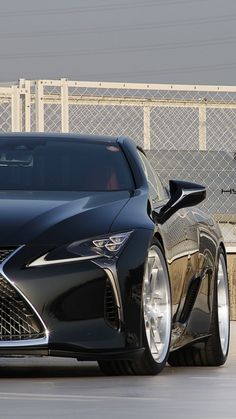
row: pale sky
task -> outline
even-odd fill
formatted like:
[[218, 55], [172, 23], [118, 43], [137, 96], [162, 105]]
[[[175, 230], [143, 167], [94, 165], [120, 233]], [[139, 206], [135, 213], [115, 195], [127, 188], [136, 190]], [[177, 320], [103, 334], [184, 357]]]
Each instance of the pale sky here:
[[0, 0], [0, 82], [14, 81], [20, 78], [35, 79], [55, 79], [63, 77], [74, 80], [141, 82], [147, 83], [236, 85], [236, 0], [65, 0], [7, 0]]

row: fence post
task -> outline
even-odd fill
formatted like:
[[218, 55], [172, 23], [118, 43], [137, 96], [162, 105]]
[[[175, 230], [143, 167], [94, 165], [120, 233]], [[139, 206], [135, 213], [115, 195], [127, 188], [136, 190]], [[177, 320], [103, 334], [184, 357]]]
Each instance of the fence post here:
[[24, 112], [25, 110], [25, 132], [30, 132], [31, 130], [31, 84], [30, 80], [25, 80], [25, 104], [24, 102], [25, 107]]
[[61, 79], [62, 84], [61, 85], [61, 132], [65, 133], [69, 132], [69, 111], [68, 92], [68, 84], [67, 79]]
[[44, 89], [43, 82], [42, 80], [38, 80], [37, 82], [36, 80], [35, 93], [35, 101], [36, 121], [36, 131], [39, 132], [44, 132]]
[[31, 130], [31, 81], [29, 80], [21, 79], [19, 80], [19, 84], [21, 103], [21, 120], [22, 122], [21, 131], [28, 132], [32, 131]]
[[206, 104], [204, 103], [200, 105], [199, 106], [199, 150], [203, 150], [201, 151], [207, 150], [206, 133]]
[[17, 132], [21, 130], [21, 125], [20, 120], [21, 122], [20, 107], [20, 93], [19, 89], [17, 85], [14, 85], [10, 88], [12, 88], [11, 103], [11, 128], [12, 132]]
[[143, 111], [143, 129], [144, 135], [143, 142], [143, 146], [145, 150], [150, 150], [150, 107], [146, 106], [144, 106]]

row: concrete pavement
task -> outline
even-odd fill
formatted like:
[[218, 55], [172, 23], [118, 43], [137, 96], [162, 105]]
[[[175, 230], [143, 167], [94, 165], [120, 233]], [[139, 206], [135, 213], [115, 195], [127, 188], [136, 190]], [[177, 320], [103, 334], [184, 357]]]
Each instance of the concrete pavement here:
[[172, 368], [167, 366], [159, 376], [151, 377], [103, 377], [95, 363], [79, 363], [75, 360], [65, 359], [40, 358], [24, 359], [0, 359], [0, 418], [8, 419], [57, 418], [118, 419], [122, 418], [169, 419], [233, 419], [236, 415], [236, 356], [231, 355], [226, 365], [220, 368]]

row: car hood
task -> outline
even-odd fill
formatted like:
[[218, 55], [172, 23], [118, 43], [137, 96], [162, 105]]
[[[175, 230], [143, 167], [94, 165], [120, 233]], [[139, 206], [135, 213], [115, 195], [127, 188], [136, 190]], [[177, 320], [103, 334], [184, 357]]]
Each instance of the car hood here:
[[72, 240], [76, 240], [107, 233], [116, 217], [130, 198], [130, 193], [127, 191], [104, 192], [24, 192], [6, 191], [8, 192], [0, 192], [0, 245], [20, 245], [29, 243], [38, 244], [61, 244]]

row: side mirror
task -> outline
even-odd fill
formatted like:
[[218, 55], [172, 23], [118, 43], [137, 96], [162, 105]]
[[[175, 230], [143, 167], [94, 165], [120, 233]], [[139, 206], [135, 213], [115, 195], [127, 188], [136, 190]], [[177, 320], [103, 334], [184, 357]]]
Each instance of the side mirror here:
[[175, 180], [169, 180], [170, 192], [170, 198], [166, 205], [161, 208], [159, 213], [155, 212], [153, 213], [154, 218], [159, 224], [163, 224], [166, 221], [178, 210], [185, 207], [189, 207], [194, 206], [198, 204], [204, 200], [206, 196], [206, 190], [204, 186], [195, 183]]

